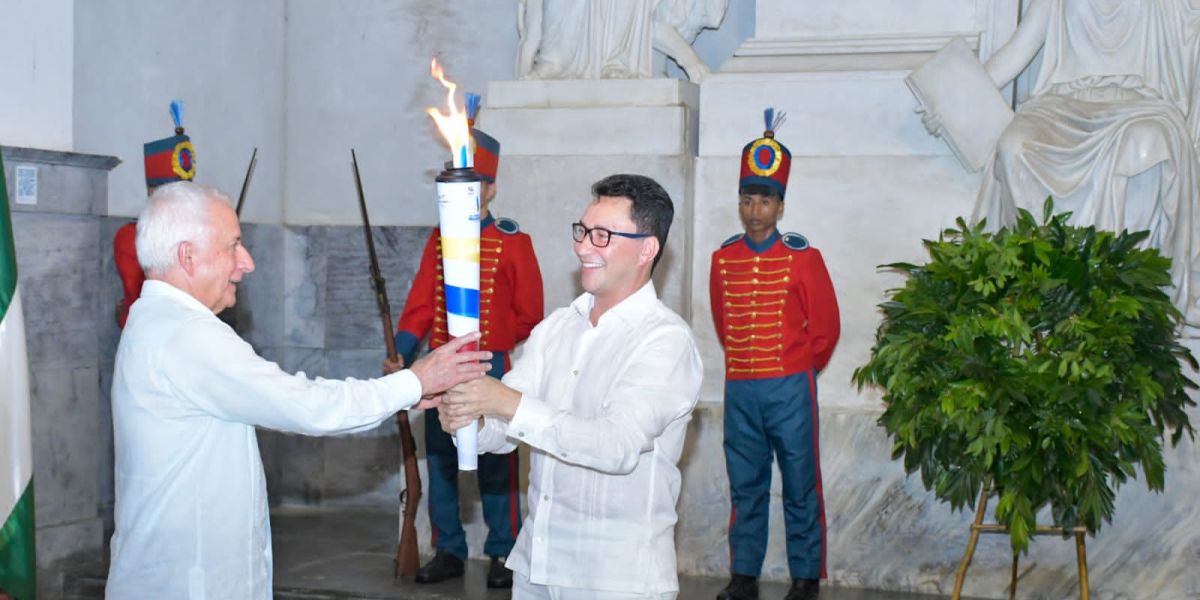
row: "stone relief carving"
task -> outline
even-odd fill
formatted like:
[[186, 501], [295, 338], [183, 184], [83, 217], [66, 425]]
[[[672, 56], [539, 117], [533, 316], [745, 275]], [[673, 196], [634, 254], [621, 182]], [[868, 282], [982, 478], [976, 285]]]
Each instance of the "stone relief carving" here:
[[[1200, 4], [1193, 0], [1033, 0], [1012, 37], [984, 65], [997, 88], [1014, 80], [1041, 50], [1041, 64], [1029, 99], [1022, 104], [995, 144], [994, 158], [987, 162], [973, 217], [997, 226], [1013, 222], [1018, 207], [1038, 214], [1046, 196], [1054, 195], [1056, 211], [1073, 211], [1073, 222], [1111, 230], [1150, 230], [1147, 243], [1173, 258], [1174, 301], [1193, 326], [1200, 324], [1200, 161]], [[941, 116], [925, 109], [923, 121], [932, 134], [941, 134]]]
[[519, 41], [516, 72], [519, 79], [574, 79], [653, 78], [653, 50], [657, 49], [676, 61], [692, 81], [697, 83], [710, 71], [690, 45], [702, 29], [719, 27], [728, 6], [728, 0], [521, 0], [518, 11]]

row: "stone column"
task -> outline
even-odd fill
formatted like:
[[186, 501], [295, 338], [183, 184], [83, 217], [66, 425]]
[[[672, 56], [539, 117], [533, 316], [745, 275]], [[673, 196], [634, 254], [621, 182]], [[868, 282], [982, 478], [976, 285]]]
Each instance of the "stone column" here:
[[[106, 218], [108, 208], [107, 181], [109, 171], [121, 161], [114, 157], [3, 146], [5, 177], [12, 211], [19, 279], [24, 303], [31, 391], [36, 532], [40, 593], [57, 598], [57, 577], [46, 576], [62, 558], [83, 553], [98, 558], [112, 527], [113, 479], [112, 429], [109, 396], [113, 358], [119, 334], [113, 312], [120, 288], [112, 261], [111, 239], [120, 222]], [[31, 204], [17, 203], [15, 172], [35, 175], [37, 192]]]

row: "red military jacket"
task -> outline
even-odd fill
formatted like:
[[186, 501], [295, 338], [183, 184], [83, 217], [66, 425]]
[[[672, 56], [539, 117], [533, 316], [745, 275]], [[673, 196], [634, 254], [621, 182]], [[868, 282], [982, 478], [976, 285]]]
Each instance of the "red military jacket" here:
[[118, 229], [113, 241], [114, 261], [123, 286], [123, 297], [117, 308], [117, 321], [119, 326], [123, 328], [127, 319], [128, 313], [132, 305], [140, 296], [140, 292], [145, 280], [145, 275], [138, 261], [136, 250], [136, 223], [129, 223]]
[[[525, 339], [544, 316], [544, 305], [542, 279], [530, 236], [519, 231], [517, 223], [510, 219], [496, 219], [489, 215], [481, 224], [480, 257], [480, 348], [496, 352], [510, 352], [517, 343]], [[398, 324], [397, 352], [409, 360], [422, 339], [429, 333], [431, 347], [435, 348], [449, 341], [446, 316], [442, 258], [440, 248], [440, 230], [434, 229], [426, 245], [419, 269], [414, 280]]]
[[777, 232], [758, 246], [742, 235], [732, 237], [711, 255], [710, 294], [712, 313], [718, 337], [726, 353], [726, 379], [761, 379], [785, 376], [813, 369], [820, 371], [828, 364], [840, 333], [840, 321], [835, 291], [819, 250], [809, 246], [805, 237], [792, 233], [781, 235]]

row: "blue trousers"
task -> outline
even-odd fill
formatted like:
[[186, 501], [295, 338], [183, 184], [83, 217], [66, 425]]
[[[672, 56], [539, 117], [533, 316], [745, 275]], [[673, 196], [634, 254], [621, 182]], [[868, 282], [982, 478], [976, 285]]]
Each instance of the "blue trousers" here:
[[818, 415], [815, 370], [777, 378], [746, 380], [727, 380], [725, 388], [724, 445], [732, 502], [729, 535], [732, 573], [757, 577], [760, 573], [767, 545], [772, 459], [777, 459], [782, 478], [783, 508], [789, 569], [792, 577], [814, 579], [825, 577], [825, 525], [819, 462]]
[[[469, 553], [461, 521], [459, 507], [457, 451], [451, 436], [442, 430], [437, 410], [431, 409], [425, 412], [425, 438], [428, 473], [428, 506], [432, 532], [432, 545], [438, 550], [465, 559]], [[514, 451], [507, 454], [483, 454], [479, 456], [477, 475], [485, 522], [489, 528], [483, 552], [490, 556], [507, 556], [514, 545], [521, 521], [518, 484], [518, 453]], [[499, 379], [506, 371], [507, 353], [493, 352], [492, 367], [488, 374]]]

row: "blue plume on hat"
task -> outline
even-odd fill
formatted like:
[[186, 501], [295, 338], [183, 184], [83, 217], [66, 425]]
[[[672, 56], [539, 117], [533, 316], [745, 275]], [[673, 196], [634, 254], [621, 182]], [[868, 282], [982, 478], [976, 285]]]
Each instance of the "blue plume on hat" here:
[[767, 107], [764, 111], [765, 137], [773, 137], [774, 132], [780, 128], [786, 119], [786, 113], [782, 111], [776, 112], [773, 107]]
[[181, 133], [183, 128], [182, 123], [183, 101], [175, 99], [170, 102], [170, 112], [176, 129]]
[[481, 105], [481, 96], [472, 92], [467, 92], [465, 95], [465, 107], [468, 123], [473, 124], [476, 118]]

